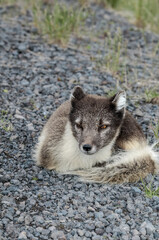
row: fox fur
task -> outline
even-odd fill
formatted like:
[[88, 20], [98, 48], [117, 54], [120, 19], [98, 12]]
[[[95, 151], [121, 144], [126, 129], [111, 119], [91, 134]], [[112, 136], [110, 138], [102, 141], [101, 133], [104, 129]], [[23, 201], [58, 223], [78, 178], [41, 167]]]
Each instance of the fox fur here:
[[150, 103], [157, 104], [159, 104], [159, 96], [155, 97], [150, 100]]
[[118, 93], [113, 96], [108, 98], [100, 96], [86, 94], [79, 86], [78, 86], [73, 89], [70, 100], [63, 103], [52, 115], [44, 127], [37, 143], [34, 156], [37, 165], [44, 167], [50, 170], [53, 169], [64, 174], [75, 174], [80, 176], [86, 181], [102, 183], [112, 183], [135, 182], [145, 177], [149, 174], [157, 173], [159, 169], [159, 158], [158, 153], [154, 151], [152, 147], [148, 145], [144, 135], [140, 127], [136, 121], [126, 109], [126, 95], [124, 91]]

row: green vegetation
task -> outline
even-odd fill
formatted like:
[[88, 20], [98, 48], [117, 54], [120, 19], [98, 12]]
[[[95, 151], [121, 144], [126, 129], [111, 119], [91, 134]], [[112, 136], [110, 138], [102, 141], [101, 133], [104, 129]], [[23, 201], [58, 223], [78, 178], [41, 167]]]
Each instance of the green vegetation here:
[[16, 0], [0, 0], [0, 3], [1, 5], [6, 4], [4, 5], [9, 4], [12, 5], [10, 4], [15, 4], [16, 2]]
[[128, 0], [130, 1], [124, 0], [99, 0], [100, 3], [105, 4], [106, 7], [109, 6], [121, 12], [121, 14], [122, 14], [128, 17], [130, 21], [132, 21], [139, 27], [141, 27], [146, 28], [159, 33], [159, 0]]
[[120, 33], [121, 32], [119, 32], [115, 34], [114, 38], [111, 37], [109, 33], [105, 44], [105, 45], [107, 49], [109, 49], [108, 53], [106, 54], [104, 58], [104, 62], [108, 71], [109, 71], [115, 75], [120, 75], [122, 71], [124, 66], [123, 65], [122, 53], [127, 50], [126, 49], [124, 46], [122, 37]]
[[6, 131], [9, 132], [7, 131], [12, 131], [13, 130], [13, 126], [11, 122], [10, 121], [10, 116], [8, 115], [8, 111], [6, 110], [1, 110], [0, 115], [0, 127]]
[[130, 1], [124, 0], [78, 0], [78, 4], [75, 4], [71, 7], [63, 3], [59, 3], [59, 1], [39, 0], [25, 0], [27, 1], [19, 0], [0, 0], [0, 5], [8, 4], [12, 5], [15, 4], [25, 11], [29, 9], [33, 13], [34, 23], [40, 33], [47, 38], [50, 42], [56, 42], [62, 44], [66, 44], [69, 40], [71, 33], [78, 33], [84, 25], [85, 20], [88, 15], [89, 10], [89, 5], [92, 3], [103, 5], [106, 8], [112, 8], [118, 11], [139, 27], [146, 28], [159, 33], [159, 0], [128, 0]]
[[157, 93], [156, 90], [152, 89], [148, 90], [148, 88], [145, 92], [145, 96], [146, 102], [149, 102], [154, 98], [158, 96], [159, 96], [159, 95], [158, 91]]
[[32, 180], [37, 181], [38, 181], [38, 178], [37, 177], [33, 177]]
[[116, 86], [117, 85], [118, 87], [120, 81], [121, 82], [125, 82], [127, 86], [126, 66], [126, 50], [127, 52], [126, 44], [127, 46], [126, 42], [124, 42], [123, 38], [120, 32], [120, 30], [119, 30], [112, 36], [108, 31], [107, 36], [106, 40], [105, 38], [104, 46], [102, 51], [97, 54], [100, 56], [93, 58], [95, 57], [92, 57], [92, 61], [95, 61], [96, 63], [97, 68], [102, 69], [106, 69], [106, 71], [113, 75], [117, 80]]
[[159, 139], [159, 121], [158, 121], [155, 126], [152, 127], [154, 134], [155, 137], [158, 141]]
[[159, 197], [159, 187], [155, 188], [153, 185], [153, 178], [152, 178], [149, 184], [145, 183], [142, 179], [141, 182], [142, 180], [142, 186], [141, 187], [144, 192], [145, 192], [145, 196], [149, 198], [151, 198], [155, 196]]
[[39, 2], [39, 4], [33, 4], [33, 10], [34, 22], [36, 26], [41, 34], [48, 37], [50, 41], [56, 42], [58, 43], [65, 44], [69, 39], [71, 34], [75, 32], [76, 33], [77, 33], [79, 28], [84, 25], [84, 22], [87, 15], [86, 11], [83, 11], [83, 9], [76, 9], [72, 7], [68, 7], [67, 5], [63, 4], [56, 3], [53, 5], [43, 7], [42, 3]]
[[113, 96], [117, 93], [117, 89], [113, 89], [115, 90], [110, 90], [107, 94], [108, 97], [112, 97]]
[[97, 0], [97, 3], [101, 4], [106, 7], [110, 7], [109, 6], [113, 8], [116, 8], [118, 6], [119, 2], [119, 0]]
[[87, 16], [87, 10], [82, 7], [71, 7], [63, 3], [58, 3], [58, 1], [53, 1], [35, 0], [31, 1], [31, 0], [24, 1], [20, 0], [14, 1], [16, 0], [0, 0], [0, 4], [15, 4], [20, 7], [22, 11], [30, 10], [32, 12], [33, 16], [33, 21], [38, 30], [41, 35], [51, 42], [55, 42], [64, 45], [68, 42], [71, 35], [73, 33], [77, 34], [82, 28], [84, 26], [85, 20]]

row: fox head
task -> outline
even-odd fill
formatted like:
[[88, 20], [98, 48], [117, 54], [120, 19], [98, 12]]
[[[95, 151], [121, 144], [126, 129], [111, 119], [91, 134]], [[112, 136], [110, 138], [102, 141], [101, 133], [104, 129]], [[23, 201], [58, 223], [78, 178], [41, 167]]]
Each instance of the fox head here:
[[81, 87], [78, 86], [73, 89], [71, 96], [71, 108], [69, 116], [70, 121], [73, 134], [79, 144], [79, 148], [82, 152], [86, 154], [90, 154], [90, 155], [95, 153], [104, 147], [112, 143], [118, 135], [121, 125], [125, 115], [126, 95], [124, 91], [120, 92], [109, 98], [93, 95], [89, 95], [84, 92]]

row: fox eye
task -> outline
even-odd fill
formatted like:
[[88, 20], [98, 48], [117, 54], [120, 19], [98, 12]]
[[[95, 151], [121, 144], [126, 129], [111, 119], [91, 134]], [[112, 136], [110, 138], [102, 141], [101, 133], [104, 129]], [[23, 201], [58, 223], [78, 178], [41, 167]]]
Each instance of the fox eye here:
[[79, 129], [83, 129], [82, 125], [78, 123], [75, 123], [76, 128]]
[[107, 125], [105, 124], [101, 125], [100, 124], [99, 129], [106, 129], [107, 127]]

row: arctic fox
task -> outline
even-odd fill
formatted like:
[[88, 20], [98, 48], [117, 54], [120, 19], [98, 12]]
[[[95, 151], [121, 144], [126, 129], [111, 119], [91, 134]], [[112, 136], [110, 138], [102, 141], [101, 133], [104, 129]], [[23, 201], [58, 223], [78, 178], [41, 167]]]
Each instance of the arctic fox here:
[[[82, 176], [87, 181], [106, 183], [112, 183], [133, 182], [145, 177], [150, 173], [155, 174], [159, 169], [159, 163], [158, 154], [149, 146], [148, 146], [144, 135], [140, 127], [135, 120], [125, 108], [126, 106], [126, 95], [124, 91], [122, 91], [109, 98], [95, 95], [89, 95], [84, 92], [81, 87], [78, 86], [73, 89], [70, 100], [63, 103], [52, 115], [44, 127], [37, 144], [35, 151], [35, 158], [37, 165], [50, 169], [54, 169], [59, 172], [68, 174], [76, 174]], [[118, 148], [118, 153], [114, 153]]]

